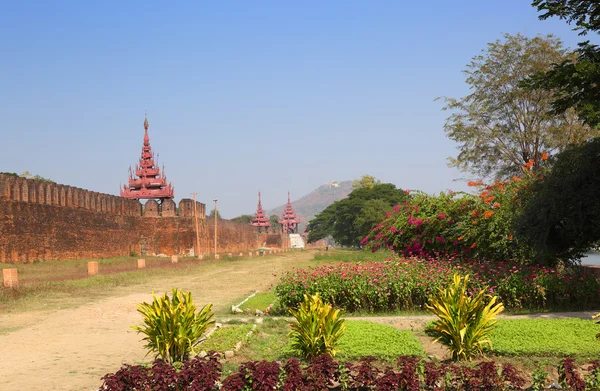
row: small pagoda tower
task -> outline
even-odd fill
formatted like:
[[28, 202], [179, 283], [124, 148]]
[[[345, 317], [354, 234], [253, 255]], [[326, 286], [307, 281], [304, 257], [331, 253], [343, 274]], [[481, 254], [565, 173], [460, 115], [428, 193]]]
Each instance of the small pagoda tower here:
[[298, 224], [300, 223], [300, 219], [296, 215], [292, 207], [290, 199], [290, 194], [288, 191], [288, 201], [282, 215], [282, 219], [278, 221], [282, 226], [283, 232], [289, 234], [298, 232]]
[[258, 192], [258, 204], [256, 212], [254, 216], [254, 218], [250, 224], [253, 226], [258, 227], [258, 232], [261, 232], [264, 226], [266, 231], [271, 225], [270, 221], [269, 221], [264, 212], [261, 203], [261, 194], [262, 193]]
[[120, 192], [120, 196], [131, 199], [158, 199], [162, 200], [174, 198], [174, 188], [167, 180], [164, 171], [164, 165], [162, 172], [155, 163], [153, 154], [149, 141], [148, 130], [149, 124], [146, 116], [144, 123], [145, 132], [141, 156], [139, 163], [135, 167], [135, 177], [130, 166], [129, 173], [129, 185], [124, 185]]

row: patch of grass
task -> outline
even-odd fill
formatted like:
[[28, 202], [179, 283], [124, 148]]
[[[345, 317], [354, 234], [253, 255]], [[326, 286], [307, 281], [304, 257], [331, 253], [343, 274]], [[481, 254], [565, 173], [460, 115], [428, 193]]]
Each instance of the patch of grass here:
[[288, 334], [290, 330], [289, 323], [286, 319], [265, 318], [262, 324], [259, 325], [247, 343], [242, 346], [235, 360], [239, 362], [248, 361], [269, 360], [271, 361], [284, 360], [292, 355], [288, 345]]
[[329, 251], [323, 251], [315, 254], [313, 261], [317, 261], [321, 263], [357, 262], [376, 261], [374, 262], [382, 261], [394, 257], [394, 254], [390, 251], [383, 250], [372, 253], [371, 251], [359, 250], [331, 250]]
[[340, 353], [335, 357], [341, 361], [353, 361], [365, 356], [373, 356], [384, 361], [393, 362], [400, 356], [404, 355], [421, 357], [425, 356], [423, 347], [412, 332], [407, 330], [400, 330], [388, 325], [374, 323], [366, 321], [351, 320], [346, 322], [346, 332], [340, 340], [338, 349]]
[[600, 326], [588, 320], [578, 319], [500, 319], [495, 326], [491, 336], [493, 346], [490, 352], [495, 354], [509, 356], [552, 356], [556, 357], [573, 356], [581, 358], [596, 358], [600, 356], [600, 342], [594, 337], [600, 330]]
[[276, 302], [277, 302], [277, 298], [275, 294], [269, 291], [270, 292], [260, 292], [255, 295], [249, 299], [243, 304], [241, 305], [241, 309], [244, 310], [248, 308], [254, 313], [256, 309], [264, 312], [268, 306]]
[[237, 342], [245, 340], [246, 336], [253, 326], [252, 324], [245, 324], [241, 325], [234, 325], [221, 328], [214, 331], [207, 340], [200, 345], [200, 349], [201, 349], [207, 352], [214, 351], [222, 353], [228, 350], [233, 350]]

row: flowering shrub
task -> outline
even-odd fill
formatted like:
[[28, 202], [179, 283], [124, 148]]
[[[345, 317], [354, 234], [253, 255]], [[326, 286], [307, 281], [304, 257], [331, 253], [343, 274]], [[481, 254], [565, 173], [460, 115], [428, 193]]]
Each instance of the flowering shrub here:
[[399, 254], [406, 256], [460, 255], [464, 258], [480, 257], [498, 261], [512, 260], [522, 264], [530, 263], [534, 256], [533, 248], [517, 237], [514, 232], [516, 222], [531, 195], [530, 184], [540, 178], [538, 169], [534, 175], [532, 161], [524, 165], [522, 177], [514, 177], [507, 181], [497, 181], [492, 185], [487, 185], [480, 181], [467, 183], [478, 190], [478, 195], [451, 192], [441, 193], [436, 196], [428, 195], [418, 192], [412, 194], [403, 204], [395, 206], [381, 223], [374, 227], [361, 243], [375, 251], [382, 248], [388, 248]]
[[413, 193], [403, 204], [394, 206], [393, 210], [389, 212], [383, 222], [374, 227], [367, 237], [363, 239], [362, 244], [369, 246], [374, 252], [382, 248], [388, 248], [399, 254], [406, 256], [424, 256], [436, 254], [459, 254], [472, 252], [465, 240], [461, 241], [464, 236], [459, 229], [463, 220], [470, 220], [469, 216], [476, 203], [476, 198], [467, 194], [450, 192], [442, 193], [438, 196], [431, 196], [421, 193]]
[[428, 297], [439, 288], [447, 286], [454, 273], [471, 275], [470, 282], [474, 292], [487, 287], [489, 293], [497, 296], [508, 310], [524, 308], [529, 310], [560, 309], [579, 310], [595, 308], [600, 300], [600, 283], [596, 277], [586, 273], [584, 268], [576, 267], [560, 270], [534, 265], [519, 266], [511, 263], [482, 260], [461, 260], [456, 256], [441, 256], [437, 258], [430, 257], [399, 259], [391, 259], [381, 262], [343, 263], [293, 271], [283, 275], [275, 289], [281, 305], [288, 308], [297, 308], [305, 294], [320, 294], [323, 300], [348, 312], [383, 312], [422, 309]]

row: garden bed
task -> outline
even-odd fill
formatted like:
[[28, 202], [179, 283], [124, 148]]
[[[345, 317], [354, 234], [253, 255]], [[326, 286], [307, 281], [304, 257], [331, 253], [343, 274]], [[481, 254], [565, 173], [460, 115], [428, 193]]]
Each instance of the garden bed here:
[[422, 310], [429, 296], [438, 289], [446, 286], [455, 272], [471, 275], [470, 283], [473, 290], [487, 289], [490, 294], [497, 295], [508, 311], [587, 310], [597, 308], [600, 302], [600, 282], [597, 277], [586, 272], [585, 268], [577, 267], [559, 270], [536, 266], [519, 266], [503, 262], [496, 263], [484, 261], [462, 261], [452, 258], [439, 259], [427, 258], [410, 258], [406, 259], [390, 259], [380, 262], [341, 263], [292, 271], [282, 276], [275, 290], [282, 308], [295, 308], [303, 299], [303, 295], [319, 293], [323, 300], [348, 312], [388, 313], [405, 310]]

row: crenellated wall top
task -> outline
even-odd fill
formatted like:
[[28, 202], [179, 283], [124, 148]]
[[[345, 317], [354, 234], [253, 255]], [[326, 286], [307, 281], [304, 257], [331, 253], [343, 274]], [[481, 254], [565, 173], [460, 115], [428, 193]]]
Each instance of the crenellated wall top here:
[[35, 180], [8, 174], [0, 173], [0, 200], [6, 200], [85, 209], [98, 212], [127, 216], [166, 217], [192, 217], [196, 214], [201, 219], [205, 219], [205, 204], [198, 202], [194, 211], [194, 201], [190, 199], [182, 199], [179, 204], [179, 211], [172, 200], [167, 200], [168, 203], [154, 213], [143, 214], [142, 204], [137, 200], [128, 199], [123, 197], [106, 194], [52, 182]]
[[121, 197], [97, 192], [52, 182], [29, 179], [10, 174], [0, 173], [0, 199], [15, 201], [86, 209], [94, 211], [112, 214], [131, 216], [141, 216], [142, 211], [141, 204], [136, 200], [131, 200]]

